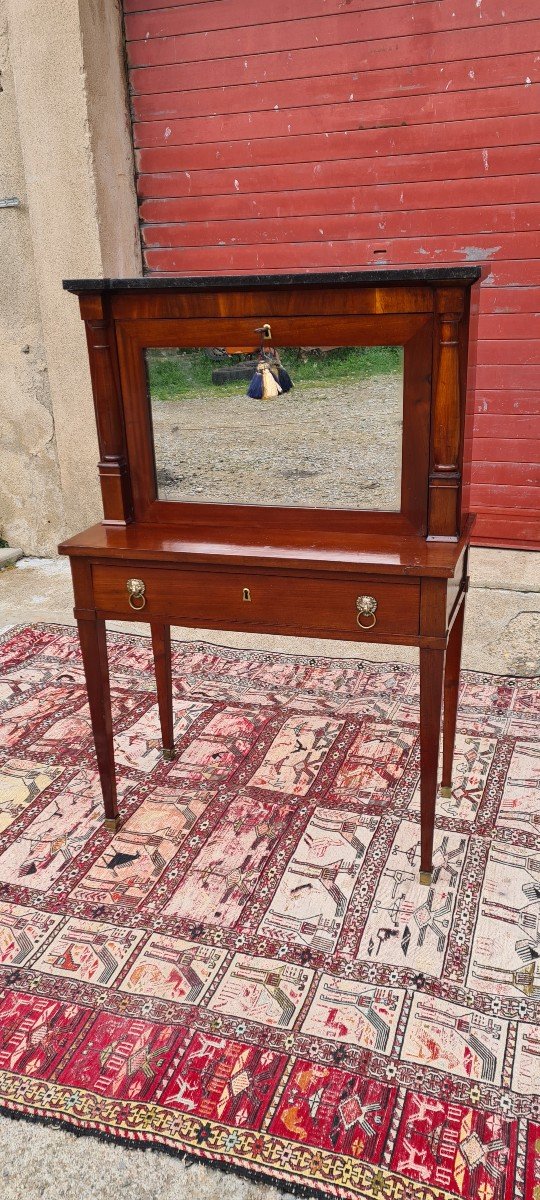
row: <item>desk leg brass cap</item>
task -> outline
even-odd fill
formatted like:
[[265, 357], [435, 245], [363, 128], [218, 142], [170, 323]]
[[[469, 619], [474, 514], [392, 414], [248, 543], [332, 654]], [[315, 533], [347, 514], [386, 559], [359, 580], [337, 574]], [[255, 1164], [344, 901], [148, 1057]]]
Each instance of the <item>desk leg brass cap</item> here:
[[116, 833], [119, 827], [120, 823], [120, 817], [118, 816], [114, 818], [105, 818], [104, 825], [107, 830], [112, 833]]
[[430, 886], [432, 882], [432, 871], [420, 871], [419, 876], [419, 883], [426, 886]]
[[176, 756], [176, 751], [174, 748], [170, 749], [163, 748], [162, 753], [164, 761], [169, 762], [174, 760]]
[[443, 786], [441, 785], [440, 789], [440, 793], [441, 797], [446, 798], [452, 798], [452, 786]]

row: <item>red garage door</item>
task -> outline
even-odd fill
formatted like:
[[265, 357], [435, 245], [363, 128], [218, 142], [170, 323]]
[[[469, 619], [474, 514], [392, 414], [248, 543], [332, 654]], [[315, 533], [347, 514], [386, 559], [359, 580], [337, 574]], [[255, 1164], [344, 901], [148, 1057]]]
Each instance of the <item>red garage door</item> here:
[[146, 271], [160, 273], [224, 273], [487, 261], [491, 266], [482, 290], [471, 503], [479, 515], [476, 540], [483, 544], [540, 546], [540, 180], [539, 149], [540, 9], [538, 0], [411, 0], [202, 0], [181, 4], [167, 0], [123, 0]]

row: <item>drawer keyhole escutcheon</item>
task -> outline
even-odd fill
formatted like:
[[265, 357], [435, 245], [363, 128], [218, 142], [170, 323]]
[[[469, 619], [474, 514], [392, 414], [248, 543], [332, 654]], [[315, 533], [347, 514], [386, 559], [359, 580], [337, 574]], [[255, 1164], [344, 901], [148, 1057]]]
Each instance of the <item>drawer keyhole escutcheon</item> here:
[[[365, 630], [370, 630], [376, 625], [376, 618], [377, 600], [372, 596], [365, 595], [357, 597], [356, 603], [357, 613], [357, 623], [359, 627]], [[368, 618], [366, 622], [361, 618]]]
[[145, 583], [140, 579], [133, 578], [127, 580], [126, 586], [128, 594], [128, 599], [130, 607], [134, 610], [139, 611], [144, 608], [146, 603], [145, 590]]
[[243, 591], [243, 601], [247, 602], [251, 602], [251, 598], [250, 589], [244, 586]]

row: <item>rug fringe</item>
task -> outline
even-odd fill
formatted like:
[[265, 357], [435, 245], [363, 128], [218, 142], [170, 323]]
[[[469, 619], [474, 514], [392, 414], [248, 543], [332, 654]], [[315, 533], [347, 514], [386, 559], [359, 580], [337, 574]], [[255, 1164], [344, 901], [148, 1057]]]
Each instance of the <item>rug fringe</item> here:
[[[70, 1123], [67, 1119], [43, 1116], [9, 1108], [0, 1102], [0, 1117], [24, 1121], [71, 1134], [77, 1137], [91, 1137], [104, 1144], [117, 1145], [129, 1150], [162, 1153], [183, 1162], [188, 1167], [201, 1164], [225, 1174], [229, 1174], [253, 1183], [258, 1183], [281, 1190], [283, 1195], [291, 1195], [301, 1200], [336, 1200], [336, 1194], [310, 1186], [277, 1179], [268, 1174], [245, 1167], [208, 1158], [196, 1152], [186, 1151], [154, 1141], [134, 1140], [119, 1134], [110, 1134], [90, 1126], [81, 1127]], [[365, 1192], [354, 1192], [355, 1200], [371, 1200], [371, 1196]]]

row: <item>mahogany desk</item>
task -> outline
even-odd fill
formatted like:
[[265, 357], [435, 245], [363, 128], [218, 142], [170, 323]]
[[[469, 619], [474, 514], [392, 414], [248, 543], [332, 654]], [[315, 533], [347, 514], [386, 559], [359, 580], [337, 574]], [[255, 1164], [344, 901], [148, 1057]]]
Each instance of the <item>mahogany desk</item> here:
[[[463, 512], [462, 481], [467, 434], [466, 407], [471, 288], [481, 275], [477, 266], [295, 276], [67, 281], [64, 286], [78, 294], [87, 334], [101, 458], [100, 470], [105, 520], [59, 546], [71, 559], [75, 602], [107, 827], [115, 831], [119, 822], [105, 629], [107, 618], [150, 622], [164, 755], [174, 756], [170, 625], [419, 646], [420, 660], [421, 842], [420, 879], [430, 883], [443, 697], [444, 701], [442, 788], [449, 795], [455, 735], [469, 540], [473, 517]], [[147, 346], [256, 346], [255, 332], [267, 320], [279, 345], [401, 345], [404, 353], [401, 508], [394, 512], [224, 504], [170, 502], [159, 498], [143, 350]]]

